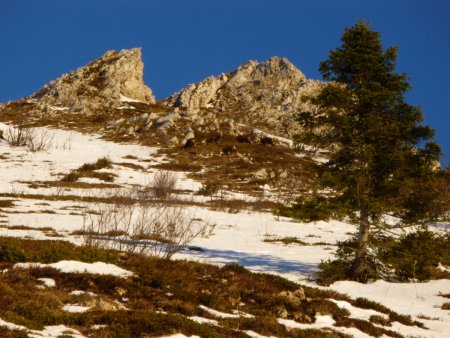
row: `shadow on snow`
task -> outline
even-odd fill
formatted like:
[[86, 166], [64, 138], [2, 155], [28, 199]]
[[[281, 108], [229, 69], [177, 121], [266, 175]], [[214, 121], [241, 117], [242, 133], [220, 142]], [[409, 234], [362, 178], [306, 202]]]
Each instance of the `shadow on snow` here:
[[267, 254], [254, 254], [229, 250], [208, 249], [202, 248], [197, 248], [193, 249], [191, 246], [191, 251], [183, 251], [183, 254], [186, 254], [196, 256], [201, 259], [210, 259], [217, 263], [228, 264], [235, 263], [255, 271], [261, 272], [290, 273], [295, 273], [307, 276], [311, 274], [317, 270], [317, 264], [311, 263], [305, 263], [287, 260]]

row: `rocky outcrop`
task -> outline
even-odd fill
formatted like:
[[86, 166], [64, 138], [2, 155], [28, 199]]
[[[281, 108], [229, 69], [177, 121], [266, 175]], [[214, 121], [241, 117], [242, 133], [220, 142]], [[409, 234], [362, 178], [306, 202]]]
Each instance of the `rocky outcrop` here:
[[191, 84], [181, 91], [173, 96], [173, 101], [174, 105], [181, 107], [188, 108], [192, 108], [197, 109], [203, 107], [209, 107], [211, 102], [216, 99], [217, 93], [222, 86], [226, 83], [228, 79], [225, 74], [221, 74], [220, 76], [216, 77], [210, 77], [197, 84]]
[[289, 137], [298, 131], [293, 116], [300, 111], [315, 109], [305, 101], [305, 96], [314, 95], [323, 86], [323, 82], [308, 79], [291, 63], [285, 58], [273, 57], [264, 62], [248, 61], [230, 73], [208, 78], [199, 83], [190, 85], [166, 99], [166, 104], [191, 110], [208, 109], [213, 109], [219, 114], [230, 116], [242, 123], [263, 126], [267, 129]]
[[52, 112], [65, 110], [76, 112], [91, 113], [105, 107], [117, 107], [121, 105], [121, 101], [132, 100], [154, 103], [155, 99], [150, 88], [143, 83], [143, 63], [141, 59], [141, 48], [134, 49], [117, 51], [108, 51], [100, 58], [86, 65], [60, 77], [47, 84], [37, 92], [27, 99], [31, 102], [35, 102], [38, 110], [42, 112]]

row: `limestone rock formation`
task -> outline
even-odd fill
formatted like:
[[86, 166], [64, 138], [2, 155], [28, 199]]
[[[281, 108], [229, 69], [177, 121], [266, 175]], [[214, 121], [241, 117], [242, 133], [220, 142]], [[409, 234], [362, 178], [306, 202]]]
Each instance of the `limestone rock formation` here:
[[37, 92], [27, 99], [36, 103], [38, 111], [49, 112], [61, 110], [66, 110], [77, 112], [90, 113], [105, 107], [117, 107], [121, 105], [121, 100], [135, 100], [152, 103], [156, 102], [151, 90], [143, 82], [143, 66], [140, 47], [128, 50], [106, 52], [102, 57], [86, 65], [60, 77], [50, 82]]
[[264, 62], [248, 61], [230, 73], [208, 78], [199, 83], [190, 85], [166, 99], [166, 104], [172, 106], [186, 108], [190, 110], [213, 109], [219, 114], [232, 117], [238, 122], [246, 124], [256, 124], [284, 136], [289, 137], [298, 131], [293, 116], [300, 111], [315, 109], [305, 102], [304, 96], [313, 95], [323, 86], [323, 82], [308, 79], [291, 63], [285, 58], [273, 57]]

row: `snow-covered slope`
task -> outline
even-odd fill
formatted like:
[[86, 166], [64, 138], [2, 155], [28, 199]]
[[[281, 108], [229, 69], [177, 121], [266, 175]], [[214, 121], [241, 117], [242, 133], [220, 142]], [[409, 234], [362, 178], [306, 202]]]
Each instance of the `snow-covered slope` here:
[[[9, 200], [11, 205], [0, 208], [0, 235], [41, 239], [62, 239], [82, 245], [83, 239], [75, 233], [83, 227], [83, 211], [89, 207], [89, 200], [82, 197], [107, 197], [115, 194], [118, 189], [144, 188], [157, 172], [153, 165], [163, 163], [165, 159], [155, 155], [157, 149], [133, 144], [121, 144], [105, 141], [96, 136], [61, 130], [43, 128], [38, 130], [51, 136], [51, 143], [47, 150], [40, 152], [31, 152], [21, 147], [13, 147], [0, 139], [0, 201]], [[195, 194], [202, 184], [186, 178], [186, 174], [178, 171], [180, 194], [178, 198], [184, 202], [191, 215], [215, 225], [213, 234], [206, 238], [198, 237], [190, 245], [196, 250], [186, 250], [177, 254], [175, 258], [185, 258], [214, 264], [237, 263], [253, 271], [274, 273], [300, 283], [311, 284], [308, 279], [321, 261], [331, 257], [336, 247], [336, 242], [349, 238], [356, 230], [355, 226], [337, 221], [310, 223], [301, 223], [266, 212], [258, 212], [245, 209], [232, 210], [216, 208], [212, 210], [210, 205], [203, 204], [209, 199]], [[365, 285], [352, 282], [339, 282], [331, 285], [330, 289], [345, 293], [353, 298], [364, 297], [380, 303], [402, 314], [408, 315], [425, 324], [428, 330], [396, 324], [388, 329], [410, 336], [431, 337], [448, 337], [450, 333], [450, 313], [440, 308], [446, 299], [439, 295], [450, 294], [450, 280], [439, 280], [426, 283], [408, 284], [394, 284], [381, 281]], [[86, 186], [55, 186], [64, 175], [86, 163], [91, 163], [102, 157], [107, 157], [113, 162], [113, 168], [100, 170], [116, 175], [113, 183], [106, 183], [93, 178], [80, 179]], [[369, 314], [342, 302], [337, 305], [346, 308], [357, 318]], [[311, 326], [334, 327], [331, 319], [325, 316]], [[294, 237], [298, 243], [284, 244], [279, 240]], [[344, 331], [359, 337], [365, 334], [355, 329]], [[233, 197], [250, 198], [236, 193]], [[2, 124], [0, 130], [6, 130], [9, 126]], [[284, 325], [295, 325], [287, 320]]]

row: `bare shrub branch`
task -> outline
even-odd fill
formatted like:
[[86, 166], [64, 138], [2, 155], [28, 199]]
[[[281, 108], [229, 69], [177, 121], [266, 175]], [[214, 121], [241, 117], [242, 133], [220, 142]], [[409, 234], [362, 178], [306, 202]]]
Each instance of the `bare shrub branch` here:
[[48, 150], [53, 143], [53, 135], [51, 135], [45, 130], [39, 130], [35, 128], [31, 127], [27, 127], [21, 124], [17, 124], [13, 126], [8, 128], [3, 134], [4, 139], [13, 147], [26, 147], [30, 151], [35, 152]]
[[27, 145], [29, 141], [28, 140], [33, 137], [33, 129], [31, 128], [27, 128], [22, 125], [14, 125], [13, 127], [9, 127], [4, 133], [4, 138], [10, 145], [14, 147], [18, 147], [27, 146]]
[[31, 134], [34, 137], [30, 137], [28, 141], [27, 147], [29, 151], [35, 152], [44, 151], [48, 150], [50, 148], [54, 141], [54, 136], [50, 134], [47, 130], [39, 130], [39, 131], [35, 129]]
[[159, 198], [163, 198], [165, 199], [170, 198], [177, 186], [178, 180], [177, 174], [173, 172], [169, 171], [161, 170], [156, 173], [150, 185], [150, 189], [151, 188], [155, 197]]
[[123, 251], [145, 253], [167, 259], [171, 258], [174, 254], [182, 250], [196, 238], [209, 236], [214, 228], [212, 224], [198, 219], [185, 207], [168, 203], [153, 203], [145, 198], [129, 203], [133, 199], [125, 195], [117, 196], [114, 204], [106, 204], [98, 203], [91, 206], [84, 216], [83, 229], [85, 244], [94, 247], [108, 248]]

